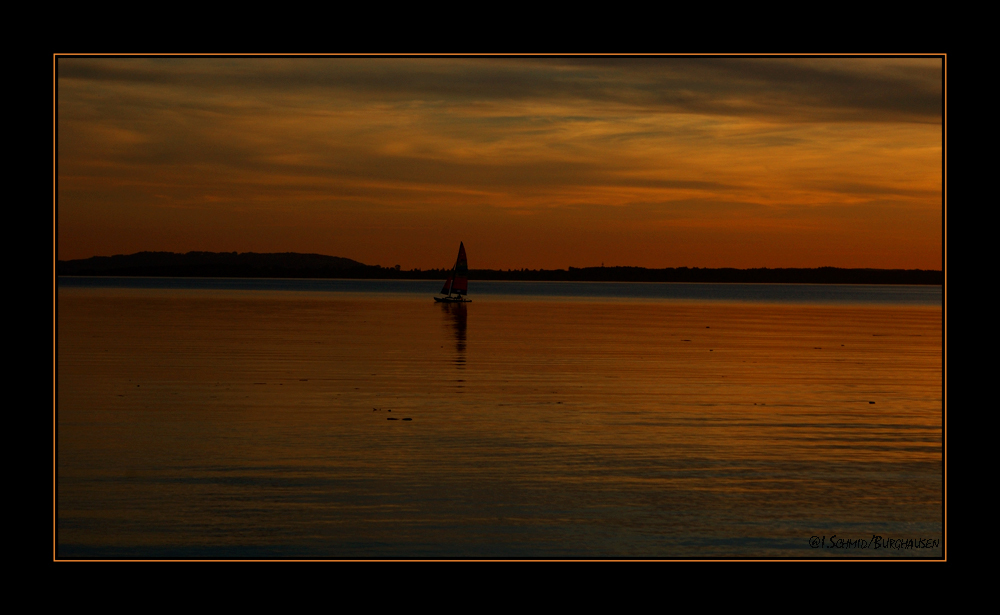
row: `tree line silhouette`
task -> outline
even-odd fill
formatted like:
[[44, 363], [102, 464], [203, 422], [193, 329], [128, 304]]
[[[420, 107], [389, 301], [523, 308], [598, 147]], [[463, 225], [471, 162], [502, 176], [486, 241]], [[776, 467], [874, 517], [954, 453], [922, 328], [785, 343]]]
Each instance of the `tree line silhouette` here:
[[[230, 277], [386, 279], [445, 279], [450, 269], [401, 269], [399, 265], [388, 267], [364, 264], [350, 259], [316, 254], [284, 253], [240, 253], [190, 252], [183, 254], [167, 252], [141, 252], [136, 254], [61, 261], [57, 261], [56, 274], [62, 276]], [[823, 267], [817, 268], [668, 268], [656, 269], [624, 266], [601, 267], [562, 269], [469, 269], [469, 280], [654, 282], [864, 284], [943, 284], [943, 272], [939, 270], [876, 269]]]

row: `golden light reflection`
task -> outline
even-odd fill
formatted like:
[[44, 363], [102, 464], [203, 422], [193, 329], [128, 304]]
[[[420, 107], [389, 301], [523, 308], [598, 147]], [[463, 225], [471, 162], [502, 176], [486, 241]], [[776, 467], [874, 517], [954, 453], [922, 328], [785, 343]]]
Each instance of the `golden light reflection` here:
[[[347, 293], [63, 288], [59, 292], [58, 497], [60, 555], [98, 557], [262, 557], [281, 547], [284, 556], [379, 557], [403, 555], [461, 555], [538, 555], [553, 543], [567, 550], [561, 555], [815, 557], [806, 544], [809, 535], [851, 530], [942, 538], [942, 310], [938, 307], [780, 305], [677, 302], [523, 300], [493, 296], [466, 306], [437, 306], [427, 297], [360, 296]], [[940, 551], [901, 555], [940, 556]]]

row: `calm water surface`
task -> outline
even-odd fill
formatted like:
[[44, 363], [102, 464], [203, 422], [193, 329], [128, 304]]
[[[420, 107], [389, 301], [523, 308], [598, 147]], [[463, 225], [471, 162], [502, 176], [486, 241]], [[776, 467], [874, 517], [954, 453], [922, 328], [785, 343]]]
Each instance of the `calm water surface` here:
[[[561, 295], [484, 293], [468, 306], [437, 306], [423, 289], [238, 288], [61, 281], [58, 293], [57, 551], [60, 557], [940, 557], [942, 553], [942, 312], [939, 300], [842, 299], [852, 292], [833, 288], [834, 299], [755, 300], [615, 296], [605, 290]], [[937, 547], [920, 549], [809, 548], [811, 536], [844, 539], [937, 539]]]

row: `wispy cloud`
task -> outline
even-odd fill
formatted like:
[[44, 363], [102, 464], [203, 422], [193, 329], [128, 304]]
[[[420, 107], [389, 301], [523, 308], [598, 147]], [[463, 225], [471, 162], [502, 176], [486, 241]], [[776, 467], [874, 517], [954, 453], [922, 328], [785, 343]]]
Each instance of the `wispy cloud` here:
[[[717, 203], [748, 203], [759, 212], [813, 209], [817, 220], [838, 203], [856, 213], [855, 227], [866, 224], [858, 203], [894, 198], [896, 216], [941, 206], [942, 60], [919, 58], [667, 58], [63, 58], [58, 61], [60, 247], [69, 257], [123, 251], [142, 242], [132, 226], [147, 212], [201, 210], [200, 217], [148, 215], [159, 224], [173, 227], [171, 245], [146, 245], [145, 249], [293, 250], [328, 253], [366, 260], [385, 248], [356, 241], [344, 227], [364, 210], [393, 245], [397, 260], [416, 266], [432, 266], [406, 232], [415, 224], [431, 226], [457, 220], [483, 234], [499, 228], [492, 212], [547, 211], [599, 232], [602, 216], [580, 213], [578, 206], [605, 207], [622, 220], [652, 202], [664, 213], [685, 205], [684, 220], [701, 211], [705, 228], [719, 225]], [[292, 230], [280, 235], [239, 220], [244, 239], [227, 234], [227, 245], [216, 245], [217, 226], [246, 215], [247, 208], [258, 213], [263, 226], [279, 211]], [[928, 248], [907, 262], [940, 263], [940, 224], [917, 228]], [[752, 234], [766, 216], [760, 213], [734, 218]], [[85, 233], [96, 224], [106, 228], [99, 243]], [[318, 239], [317, 220], [328, 226], [327, 240]], [[832, 241], [816, 223], [815, 242]], [[579, 235], [578, 254], [589, 250], [588, 240]], [[640, 264], [665, 267], [666, 261], [654, 259]], [[508, 266], [499, 251], [494, 266]], [[796, 263], [812, 262], [807, 252]]]

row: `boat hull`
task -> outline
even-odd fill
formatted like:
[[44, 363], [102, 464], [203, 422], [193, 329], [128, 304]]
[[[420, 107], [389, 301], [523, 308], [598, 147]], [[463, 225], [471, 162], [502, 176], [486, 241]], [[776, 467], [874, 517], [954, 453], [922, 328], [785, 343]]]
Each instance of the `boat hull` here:
[[469, 303], [473, 301], [471, 299], [467, 299], [460, 297], [434, 297], [435, 302], [450, 303]]

